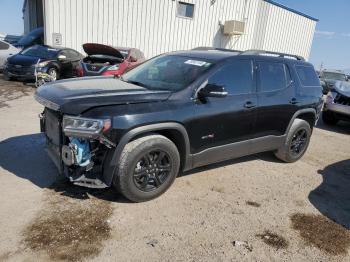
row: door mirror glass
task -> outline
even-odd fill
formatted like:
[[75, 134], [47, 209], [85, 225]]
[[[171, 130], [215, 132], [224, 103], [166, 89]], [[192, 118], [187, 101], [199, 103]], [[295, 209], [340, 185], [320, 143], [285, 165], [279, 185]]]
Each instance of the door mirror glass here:
[[64, 55], [60, 55], [57, 57], [59, 61], [63, 61], [67, 59], [68, 58]]
[[211, 84], [207, 84], [206, 86], [199, 91], [198, 95], [201, 97], [218, 97], [218, 98], [222, 97], [226, 97], [228, 94], [228, 93], [223, 86], [220, 86]]

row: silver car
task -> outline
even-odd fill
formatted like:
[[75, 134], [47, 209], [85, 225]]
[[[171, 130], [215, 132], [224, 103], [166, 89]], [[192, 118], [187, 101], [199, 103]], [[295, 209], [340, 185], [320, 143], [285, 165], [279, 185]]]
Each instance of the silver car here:
[[327, 95], [322, 114], [322, 118], [325, 124], [334, 125], [340, 120], [346, 121], [350, 121], [350, 82], [343, 81], [339, 81], [335, 83], [333, 90], [329, 91]]
[[7, 58], [13, 55], [18, 53], [21, 50], [19, 49], [18, 49], [12, 45], [4, 41], [0, 40], [0, 70], [1, 72], [4, 68], [5, 63], [7, 60]]

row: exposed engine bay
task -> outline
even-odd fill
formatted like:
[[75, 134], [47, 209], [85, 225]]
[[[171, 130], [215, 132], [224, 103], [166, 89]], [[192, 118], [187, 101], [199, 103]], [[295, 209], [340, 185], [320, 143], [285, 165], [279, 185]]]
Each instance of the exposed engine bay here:
[[[83, 121], [81, 120], [68, 120], [63, 117], [57, 112], [47, 109], [45, 109], [41, 116], [41, 129], [45, 132], [46, 138], [46, 145], [49, 155], [59, 169], [60, 173], [64, 174], [72, 182], [77, 185], [94, 188], [104, 188], [108, 186], [103, 181], [103, 174], [104, 162], [110, 149], [116, 146], [109, 139], [99, 132], [89, 132], [79, 131], [77, 126], [73, 127], [69, 126], [75, 121]], [[86, 123], [80, 123], [81, 125], [91, 129], [95, 126], [95, 122], [86, 120]]]
[[95, 54], [97, 55], [92, 55], [88, 56], [83, 59], [83, 62], [87, 64], [91, 64], [99, 66], [104, 66], [115, 65], [120, 63], [124, 60], [117, 57], [106, 55], [99, 55]]

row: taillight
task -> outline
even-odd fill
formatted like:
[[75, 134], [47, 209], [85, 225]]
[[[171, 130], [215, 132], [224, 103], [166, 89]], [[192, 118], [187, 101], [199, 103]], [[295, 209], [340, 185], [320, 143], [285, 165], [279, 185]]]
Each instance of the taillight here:
[[82, 77], [84, 75], [83, 68], [81, 64], [79, 64], [76, 68], [76, 72], [77, 76]]

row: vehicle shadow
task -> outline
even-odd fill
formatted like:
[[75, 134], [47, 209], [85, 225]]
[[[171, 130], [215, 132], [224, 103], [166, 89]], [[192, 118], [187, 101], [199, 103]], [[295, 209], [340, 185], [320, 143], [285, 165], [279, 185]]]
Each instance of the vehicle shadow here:
[[320, 118], [316, 127], [317, 128], [328, 131], [335, 132], [342, 134], [350, 134], [350, 122], [340, 121], [336, 125], [330, 126], [332, 125], [326, 125], [322, 120], [322, 118]]
[[50, 186], [58, 178], [58, 174], [54, 165], [49, 158], [44, 149], [45, 140], [43, 134], [37, 133], [39, 134], [33, 134], [14, 137], [9, 138], [0, 142], [0, 166], [4, 169], [17, 176], [30, 181], [37, 186], [42, 188]]
[[38, 187], [50, 189], [65, 196], [78, 199], [89, 199], [91, 195], [98, 198], [109, 201], [124, 202], [129, 202], [112, 188], [106, 189], [93, 189], [76, 186], [72, 184], [66, 179], [59, 176], [56, 167], [48, 156], [45, 150], [45, 139], [43, 134], [39, 133], [34, 134], [12, 137], [0, 142], [0, 167], [15, 175], [20, 178], [28, 180]]
[[324, 215], [335, 222], [349, 229], [350, 229], [350, 159], [342, 161], [330, 165], [321, 170], [317, 172], [322, 175], [323, 181], [321, 185], [314, 190], [310, 192], [309, 197], [310, 202]]

